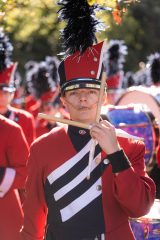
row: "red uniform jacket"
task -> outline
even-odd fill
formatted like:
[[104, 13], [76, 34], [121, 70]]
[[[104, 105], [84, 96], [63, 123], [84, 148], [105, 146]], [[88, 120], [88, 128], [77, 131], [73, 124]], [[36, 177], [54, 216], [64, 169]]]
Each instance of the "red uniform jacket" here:
[[29, 146], [30, 146], [33, 141], [35, 138], [36, 133], [35, 130], [35, 126], [34, 117], [28, 112], [27, 111], [16, 108], [9, 106], [10, 116], [9, 114], [9, 119], [13, 120], [14, 121], [20, 125], [23, 131]]
[[[42, 119], [36, 119], [36, 138], [37, 138], [44, 134], [49, 132], [52, 128], [52, 125], [47, 122], [46, 120]], [[53, 125], [53, 127], [57, 126], [55, 125], [57, 124]]]
[[[144, 154], [145, 150], [143, 142], [135, 141], [123, 138], [119, 138], [119, 143], [126, 154], [132, 165], [130, 168], [121, 172], [117, 176], [112, 173], [112, 166], [110, 165], [106, 168], [102, 176], [102, 191], [103, 209], [105, 221], [106, 237], [107, 240], [130, 240], [134, 239], [132, 232], [130, 228], [128, 218], [130, 217], [137, 218], [147, 213], [154, 202], [155, 194], [155, 186], [153, 181], [148, 176], [145, 171], [144, 160]], [[29, 162], [29, 176], [27, 186], [27, 198], [24, 207], [24, 227], [21, 234], [23, 240], [42, 240], [44, 236], [47, 212], [47, 204], [45, 198], [44, 188], [45, 184], [49, 178], [52, 182], [62, 174], [61, 169], [68, 162], [73, 161], [78, 155], [71, 142], [69, 137], [66, 133], [66, 131], [63, 127], [54, 129], [49, 133], [44, 135], [36, 140], [33, 146], [32, 144]], [[55, 213], [50, 214], [54, 217]], [[53, 172], [53, 177], [51, 176]]]
[[26, 177], [26, 163], [28, 155], [28, 145], [24, 136], [24, 134], [19, 125], [10, 120], [7, 119], [0, 115], [0, 175], [0, 240], [19, 240], [19, 231], [21, 227], [23, 218], [23, 214], [20, 203], [19, 199], [19, 195], [17, 194], [17, 190], [24, 188], [25, 181]]

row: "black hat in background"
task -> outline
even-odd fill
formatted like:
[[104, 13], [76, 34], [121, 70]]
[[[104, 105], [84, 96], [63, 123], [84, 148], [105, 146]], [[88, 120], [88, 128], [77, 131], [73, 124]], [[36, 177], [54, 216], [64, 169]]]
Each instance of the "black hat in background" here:
[[[29, 70], [27, 70], [26, 75], [26, 79], [27, 91], [33, 96], [37, 99], [41, 99], [42, 103], [44, 101], [52, 101], [53, 98], [58, 86], [57, 70], [57, 66], [55, 65], [53, 70], [53, 67], [51, 72], [50, 66], [47, 61], [36, 62], [32, 61], [34, 62], [29, 62], [31, 63], [31, 67], [29, 63], [28, 65]], [[53, 58], [52, 60], [52, 65], [53, 63]], [[55, 78], [52, 77], [55, 76]], [[54, 72], [55, 70], [55, 74]]]
[[15, 72], [17, 67], [17, 63], [13, 63], [11, 59], [12, 54], [13, 50], [13, 47], [8, 37], [4, 32], [2, 28], [0, 30], [0, 89], [6, 91], [10, 92], [14, 92], [16, 90], [15, 87]]
[[160, 82], [160, 53], [156, 52], [157, 53], [151, 54], [151, 55], [147, 57], [148, 61], [146, 65], [146, 66], [149, 71], [149, 75], [150, 79], [153, 84], [159, 84]]

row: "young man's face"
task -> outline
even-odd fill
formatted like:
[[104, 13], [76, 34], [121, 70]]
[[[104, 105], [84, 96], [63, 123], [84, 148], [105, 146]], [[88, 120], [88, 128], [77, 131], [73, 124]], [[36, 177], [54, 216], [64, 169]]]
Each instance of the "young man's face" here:
[[66, 92], [65, 91], [65, 95], [60, 98], [70, 114], [70, 118], [75, 121], [86, 123], [90, 124], [95, 122], [96, 113], [97, 109], [97, 105], [99, 97], [99, 90], [95, 89], [88, 89], [86, 88], [82, 89], [78, 89]]
[[8, 103], [9, 105], [13, 97], [13, 93], [8, 92], [0, 89], [0, 108], [3, 108], [8, 106]]

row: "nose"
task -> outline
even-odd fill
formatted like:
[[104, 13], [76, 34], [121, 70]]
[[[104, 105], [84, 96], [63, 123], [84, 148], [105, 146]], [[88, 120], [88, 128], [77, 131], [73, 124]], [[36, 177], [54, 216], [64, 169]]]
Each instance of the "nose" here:
[[87, 93], [83, 92], [82, 91], [79, 95], [80, 102], [81, 101], [86, 101], [87, 99]]

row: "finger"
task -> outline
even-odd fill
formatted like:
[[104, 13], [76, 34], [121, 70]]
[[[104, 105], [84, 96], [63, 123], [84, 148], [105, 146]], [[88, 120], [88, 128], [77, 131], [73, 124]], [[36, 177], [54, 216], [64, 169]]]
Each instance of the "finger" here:
[[98, 123], [94, 123], [96, 124], [92, 125], [91, 130], [93, 130], [98, 129], [96, 130], [100, 129], [104, 129], [102, 128], [106, 127], [110, 128], [110, 125], [102, 121]]
[[102, 123], [103, 128], [104, 126], [104, 132], [105, 130], [105, 129], [111, 131], [109, 132], [114, 133], [114, 135], [116, 135], [116, 131], [115, 126], [110, 123], [109, 122], [104, 120]]
[[[104, 135], [102, 134], [107, 133], [104, 129], [104, 127], [102, 126], [97, 126], [93, 127], [90, 131], [90, 134], [93, 135], [97, 134], [96, 135], [98, 134], [99, 135]], [[106, 127], [105, 126], [105, 128], [106, 128]]]
[[115, 128], [113, 124], [112, 124], [106, 120], [103, 120], [99, 123], [101, 123], [101, 125], [106, 126], [110, 128]]

